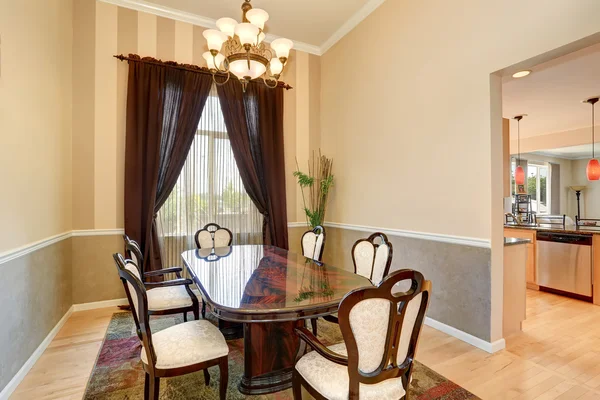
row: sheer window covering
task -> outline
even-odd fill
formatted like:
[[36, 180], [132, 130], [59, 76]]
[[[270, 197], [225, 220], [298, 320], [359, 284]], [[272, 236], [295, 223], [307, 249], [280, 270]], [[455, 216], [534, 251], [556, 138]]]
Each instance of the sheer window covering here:
[[233, 244], [262, 244], [263, 217], [245, 191], [232, 150], [216, 90], [213, 86], [199, 123], [198, 129], [182, 170], [175, 186], [167, 200], [158, 213], [158, 229], [161, 240], [163, 259], [163, 265], [177, 265], [181, 263], [180, 256], [183, 251], [196, 248], [193, 237], [196, 231], [212, 221], [233, 231]]

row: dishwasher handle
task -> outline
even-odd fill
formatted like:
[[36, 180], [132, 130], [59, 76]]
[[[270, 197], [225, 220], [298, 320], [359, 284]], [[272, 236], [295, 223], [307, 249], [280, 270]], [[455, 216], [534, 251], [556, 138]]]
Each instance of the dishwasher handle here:
[[570, 244], [588, 246], [592, 246], [592, 236], [590, 235], [571, 234], [567, 233], [548, 232], [538, 231], [536, 235], [536, 241], [542, 241], [553, 242]]

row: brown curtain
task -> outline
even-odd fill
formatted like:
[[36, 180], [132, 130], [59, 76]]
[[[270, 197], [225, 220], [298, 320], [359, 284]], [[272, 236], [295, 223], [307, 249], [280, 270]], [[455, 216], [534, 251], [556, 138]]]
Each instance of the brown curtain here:
[[270, 89], [263, 85], [254, 83], [249, 84], [245, 93], [237, 80], [231, 80], [224, 85], [218, 87], [218, 94], [233, 152], [246, 191], [264, 218], [263, 233], [264, 243], [288, 249], [288, 241], [283, 132], [283, 88]]
[[129, 61], [126, 136], [125, 178], [125, 199], [124, 210], [126, 235], [140, 243], [144, 256], [146, 270], [162, 269], [159, 243], [156, 227], [156, 214], [169, 195], [175, 184], [182, 168], [197, 129], [198, 124], [212, 84], [212, 77], [209, 75], [174, 67], [174, 63], [145, 62], [141, 61]]

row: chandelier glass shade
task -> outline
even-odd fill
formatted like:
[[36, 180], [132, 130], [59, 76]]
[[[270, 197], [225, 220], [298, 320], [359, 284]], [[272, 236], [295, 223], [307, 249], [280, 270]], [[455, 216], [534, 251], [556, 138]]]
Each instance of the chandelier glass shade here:
[[249, 0], [245, 0], [242, 6], [243, 17], [241, 24], [231, 18], [222, 18], [216, 21], [217, 29], [209, 29], [203, 32], [209, 51], [204, 53], [203, 56], [216, 84], [221, 85], [226, 83], [232, 75], [236, 77], [242, 85], [244, 92], [248, 83], [253, 80], [262, 78], [265, 85], [271, 88], [275, 88], [284, 69], [293, 45], [291, 40], [280, 38], [273, 41], [268, 49], [264, 42], [266, 36], [263, 30], [270, 16], [265, 10], [252, 8]]

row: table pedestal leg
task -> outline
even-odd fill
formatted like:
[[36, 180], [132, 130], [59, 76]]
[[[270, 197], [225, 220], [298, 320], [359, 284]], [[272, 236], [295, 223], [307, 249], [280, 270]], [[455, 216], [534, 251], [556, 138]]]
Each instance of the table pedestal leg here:
[[247, 395], [256, 395], [277, 392], [291, 387], [292, 373], [299, 344], [299, 339], [293, 330], [297, 327], [304, 326], [304, 321], [294, 321], [290, 322], [256, 323], [244, 323], [244, 375], [239, 386], [240, 392]]

